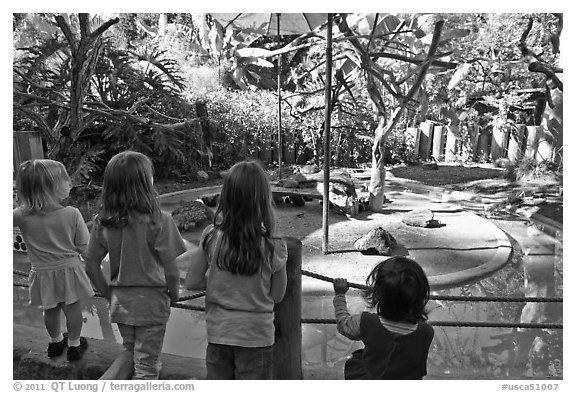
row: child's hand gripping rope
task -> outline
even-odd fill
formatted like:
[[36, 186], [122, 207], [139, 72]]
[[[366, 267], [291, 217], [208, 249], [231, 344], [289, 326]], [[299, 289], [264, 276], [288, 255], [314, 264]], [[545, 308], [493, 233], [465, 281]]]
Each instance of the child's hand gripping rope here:
[[335, 278], [333, 281], [334, 290], [336, 294], [344, 294], [348, 291], [349, 287], [347, 281], [347, 279], [343, 278]]

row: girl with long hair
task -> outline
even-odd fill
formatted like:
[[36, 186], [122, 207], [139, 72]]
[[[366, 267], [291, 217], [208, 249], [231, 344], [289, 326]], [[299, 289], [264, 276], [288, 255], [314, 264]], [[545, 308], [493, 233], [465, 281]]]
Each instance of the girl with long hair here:
[[[130, 352], [134, 362], [133, 379], [158, 379], [160, 370], [160, 358], [167, 322], [170, 315], [170, 302], [179, 300], [179, 273], [175, 258], [187, 250], [171, 215], [160, 210], [153, 185], [153, 168], [151, 160], [141, 152], [125, 151], [114, 156], [109, 162], [105, 170], [99, 210], [84, 257], [86, 261], [88, 274], [95, 286], [110, 302], [111, 321], [116, 323], [122, 337], [125, 350]], [[101, 263], [106, 254], [110, 256], [110, 283], [104, 276], [101, 269]]]
[[274, 236], [274, 214], [271, 190], [266, 174], [259, 163], [254, 161], [243, 161], [233, 165], [225, 179], [213, 224], [208, 226], [203, 232], [198, 250], [190, 253], [190, 265], [185, 286], [189, 289], [201, 289], [206, 286], [206, 321], [208, 344], [206, 355], [207, 379], [272, 379], [272, 348], [274, 341], [273, 306], [283, 298], [286, 287], [286, 272], [287, 250], [285, 241]]

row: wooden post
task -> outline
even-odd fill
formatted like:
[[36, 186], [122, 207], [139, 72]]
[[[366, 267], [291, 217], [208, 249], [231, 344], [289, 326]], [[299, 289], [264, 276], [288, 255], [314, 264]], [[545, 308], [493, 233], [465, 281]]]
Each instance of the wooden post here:
[[32, 159], [40, 159], [44, 158], [44, 155], [40, 133], [39, 131], [13, 131], [13, 160], [14, 172], [22, 162]]
[[490, 153], [489, 147], [492, 134], [491, 129], [487, 128], [483, 129], [479, 136], [478, 147], [478, 157], [482, 159], [487, 158]]
[[429, 121], [426, 121], [420, 124], [420, 134], [419, 145], [417, 146], [418, 150], [418, 157], [427, 161], [430, 157], [430, 151], [432, 139], [431, 140], [432, 135], [433, 123]]
[[479, 126], [478, 122], [474, 122], [473, 126], [472, 127], [469, 131], [471, 147], [471, 152], [472, 158], [477, 157], [478, 153], [478, 148], [479, 130]]
[[492, 132], [491, 154], [491, 158], [493, 162], [499, 158], [503, 156], [505, 145], [504, 147], [505, 135], [504, 128], [498, 125], [493, 127]]
[[503, 139], [503, 157], [507, 157], [508, 153], [509, 146], [510, 142], [510, 137], [511, 133], [509, 128], [507, 127], [504, 132]]
[[436, 126], [435, 125], [433, 129], [432, 146], [432, 156], [436, 161], [440, 160], [443, 152], [442, 147], [443, 149], [442, 142], [442, 135], [444, 131], [444, 126], [440, 125]]
[[302, 349], [301, 310], [302, 286], [301, 276], [302, 254], [302, 243], [298, 239], [291, 237], [286, 237], [285, 240], [287, 244], [288, 256], [286, 265], [287, 275], [287, 287], [283, 300], [274, 306], [275, 342], [273, 352], [273, 379], [278, 380], [299, 380], [303, 379], [301, 359]]

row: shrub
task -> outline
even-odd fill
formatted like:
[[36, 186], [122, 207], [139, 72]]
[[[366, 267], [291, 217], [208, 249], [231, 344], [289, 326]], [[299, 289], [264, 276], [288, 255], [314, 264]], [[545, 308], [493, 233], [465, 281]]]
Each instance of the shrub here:
[[[194, 100], [199, 99], [206, 100], [209, 118], [217, 125], [217, 129], [212, 137], [213, 169], [224, 169], [245, 158], [263, 158], [268, 156], [264, 152], [271, 149], [271, 144], [277, 140], [278, 107], [276, 94], [268, 91], [237, 90], [221, 87], [216, 89], [208, 90], [203, 94], [197, 94], [191, 93], [189, 99]], [[282, 117], [283, 141], [285, 148], [294, 140], [294, 134], [299, 132], [300, 124], [283, 109]]]
[[385, 144], [386, 150], [389, 154], [385, 154], [385, 164], [396, 164], [401, 163], [410, 164], [418, 161], [414, 146], [415, 142], [414, 138], [402, 127], [396, 127], [387, 138]]
[[184, 231], [194, 230], [197, 226], [205, 223], [213, 217], [212, 211], [201, 201], [191, 201], [184, 203], [172, 212], [172, 216], [179, 230]]
[[535, 159], [531, 158], [524, 158], [516, 164], [515, 171], [516, 179], [520, 181], [541, 180], [548, 178], [557, 178], [558, 165], [548, 160], [544, 160], [539, 162]]

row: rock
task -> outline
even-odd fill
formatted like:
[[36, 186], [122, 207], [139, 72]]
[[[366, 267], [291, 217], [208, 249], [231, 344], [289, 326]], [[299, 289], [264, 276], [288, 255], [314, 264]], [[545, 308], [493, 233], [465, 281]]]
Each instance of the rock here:
[[281, 187], [288, 188], [298, 188], [299, 186], [299, 185], [298, 181], [291, 179], [282, 179], [278, 181], [277, 185]]
[[302, 167], [301, 172], [304, 174], [313, 174], [318, 172], [321, 170], [315, 165], [306, 165]]
[[[341, 176], [333, 178], [331, 177], [329, 181], [329, 193], [328, 197], [331, 204], [335, 208], [340, 212], [348, 216], [355, 216], [359, 213], [360, 205], [353, 180], [351, 177]], [[316, 189], [321, 196], [324, 192], [324, 183], [316, 183]]]
[[372, 253], [375, 251], [381, 255], [390, 255], [391, 251], [396, 247], [397, 243], [393, 236], [379, 226], [378, 228], [373, 229], [364, 236], [358, 239], [354, 243], [354, 248], [359, 251], [365, 253]]
[[345, 174], [336, 178], [330, 178], [330, 192], [329, 197], [330, 201], [339, 206], [350, 216], [356, 216], [360, 211], [359, 205], [360, 205], [353, 180], [350, 176], [345, 176], [346, 174]]
[[352, 194], [349, 190], [349, 186], [345, 184], [339, 183], [335, 183], [331, 182], [330, 185], [330, 189], [329, 187], [330, 192], [338, 195], [342, 195], [347, 196]]
[[315, 188], [318, 182], [316, 180], [310, 179], [305, 180], [299, 181], [299, 188]]
[[302, 173], [298, 172], [290, 176], [289, 177], [288, 179], [294, 180], [298, 182], [298, 183], [303, 182], [308, 180]]
[[420, 210], [414, 210], [409, 212], [402, 218], [402, 222], [407, 225], [413, 226], [426, 227], [432, 226], [434, 223], [434, 215], [432, 211], [428, 209], [422, 209]]
[[494, 167], [497, 168], [507, 168], [513, 166], [513, 164], [510, 159], [506, 158], [497, 158], [493, 163]]
[[303, 197], [302, 196], [298, 196], [294, 195], [289, 197], [293, 205], [296, 206], [300, 207], [305, 205], [305, 201]]
[[209, 179], [209, 175], [204, 171], [200, 170], [201, 171], [197, 171], [197, 175], [199, 179], [203, 181], [207, 181]]

